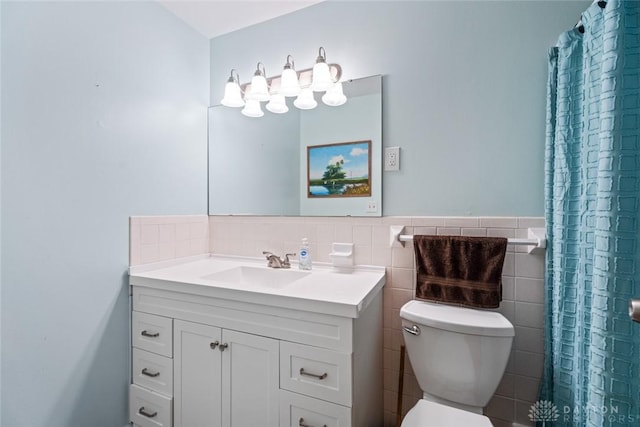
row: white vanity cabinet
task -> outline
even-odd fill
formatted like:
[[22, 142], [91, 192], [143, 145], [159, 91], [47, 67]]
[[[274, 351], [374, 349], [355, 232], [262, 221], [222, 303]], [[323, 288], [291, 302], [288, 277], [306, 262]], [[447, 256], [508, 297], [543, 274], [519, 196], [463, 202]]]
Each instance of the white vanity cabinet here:
[[[382, 287], [384, 283], [384, 270], [342, 276], [313, 271], [316, 278], [327, 284], [327, 297], [322, 299], [314, 281], [306, 291], [302, 280], [287, 291], [256, 292], [198, 283], [210, 261], [202, 261], [201, 270], [183, 267], [150, 273], [130, 274], [132, 294], [132, 350], [131, 422], [143, 427], [374, 427], [383, 425], [382, 344]], [[194, 278], [176, 279], [186, 271], [194, 270]], [[362, 276], [371, 282], [371, 287], [360, 286]]]
[[174, 427], [223, 426], [253, 426], [278, 427], [278, 401], [277, 397], [279, 388], [278, 367], [278, 340], [195, 323], [176, 320], [174, 324], [174, 340], [175, 344], [174, 371], [175, 378], [174, 399]]

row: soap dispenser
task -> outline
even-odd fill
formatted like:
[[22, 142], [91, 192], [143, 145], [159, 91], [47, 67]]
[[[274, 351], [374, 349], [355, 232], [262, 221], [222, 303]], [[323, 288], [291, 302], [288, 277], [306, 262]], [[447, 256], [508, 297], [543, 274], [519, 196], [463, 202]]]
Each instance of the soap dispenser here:
[[299, 269], [304, 270], [312, 270], [312, 263], [308, 240], [307, 238], [303, 238], [302, 241], [299, 253]]

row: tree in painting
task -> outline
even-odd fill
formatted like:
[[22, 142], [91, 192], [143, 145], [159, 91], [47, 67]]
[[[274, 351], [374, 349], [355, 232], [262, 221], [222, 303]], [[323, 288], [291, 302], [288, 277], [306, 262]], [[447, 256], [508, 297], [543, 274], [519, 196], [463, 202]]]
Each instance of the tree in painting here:
[[322, 177], [323, 180], [327, 181], [344, 179], [346, 176], [345, 172], [341, 169], [344, 163], [344, 160], [338, 160], [335, 164], [331, 164], [327, 165], [326, 169]]

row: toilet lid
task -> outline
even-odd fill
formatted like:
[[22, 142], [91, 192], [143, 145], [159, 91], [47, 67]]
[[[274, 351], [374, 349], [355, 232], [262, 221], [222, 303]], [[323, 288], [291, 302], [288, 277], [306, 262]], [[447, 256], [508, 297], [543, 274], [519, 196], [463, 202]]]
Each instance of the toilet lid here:
[[478, 427], [491, 427], [493, 426], [489, 419], [485, 416], [458, 409], [422, 399], [409, 411], [402, 422], [401, 427]]

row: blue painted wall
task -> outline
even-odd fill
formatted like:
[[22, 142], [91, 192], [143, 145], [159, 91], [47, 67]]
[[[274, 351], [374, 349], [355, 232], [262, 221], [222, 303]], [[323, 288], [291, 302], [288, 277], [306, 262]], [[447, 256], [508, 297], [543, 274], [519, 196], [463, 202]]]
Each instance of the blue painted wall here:
[[[2, 412], [2, 362], [1, 364], [2, 344], [1, 334], [2, 326], [2, 273], [2, 246], [0, 243], [0, 424], [1, 426]], [[2, 128], [2, 104], [1, 100], [2, 88], [2, 44], [0, 41], [0, 178], [2, 175], [2, 134], [1, 130]], [[0, 242], [2, 242], [2, 187], [0, 184]], [[0, 36], [2, 32], [2, 7], [0, 4]]]
[[326, 48], [328, 62], [338, 62], [343, 66], [345, 79], [383, 74], [383, 145], [401, 147], [401, 171], [383, 174], [383, 215], [543, 215], [543, 156], [545, 124], [546, 59], [548, 47], [555, 44], [559, 33], [574, 25], [580, 14], [590, 3], [586, 1], [456, 1], [332, 2], [319, 4], [276, 19], [211, 40], [211, 100], [220, 100], [230, 68], [237, 68], [244, 83], [250, 78], [258, 61], [265, 63], [268, 76], [280, 74], [287, 54], [292, 54], [299, 69], [312, 67], [320, 45]]
[[[1, 239], [0, 243], [2, 426], [119, 426], [127, 423], [128, 343], [128, 289], [126, 284], [128, 215], [206, 213], [206, 105], [220, 98], [230, 67], [237, 67], [246, 82], [260, 59], [271, 74], [279, 74], [287, 54], [293, 55], [299, 68], [311, 67], [319, 46], [325, 46], [330, 61], [342, 63], [347, 79], [383, 73], [383, 144], [402, 147], [402, 171], [384, 175], [384, 215], [542, 215], [542, 169], [547, 46], [554, 44], [558, 34], [573, 24], [589, 2], [327, 2], [208, 42], [155, 3], [147, 2], [0, 2], [1, 62], [0, 153]], [[213, 70], [209, 98], [209, 64]]]
[[1, 2], [2, 75], [1, 186], [2, 203], [2, 425], [38, 427], [119, 427], [128, 422], [129, 310], [127, 277], [128, 255], [128, 216], [151, 214], [206, 214], [206, 108], [209, 102], [209, 76], [208, 39], [196, 33], [155, 2]]
[[282, 115], [277, 115], [266, 112], [260, 120], [242, 115], [239, 109], [217, 105], [209, 109], [209, 138], [212, 142], [209, 152], [209, 213], [218, 215], [237, 214], [260, 215], [296, 215], [300, 208], [300, 195], [294, 190], [299, 174], [299, 168], [296, 163], [299, 156], [299, 127], [300, 115], [298, 110]]

